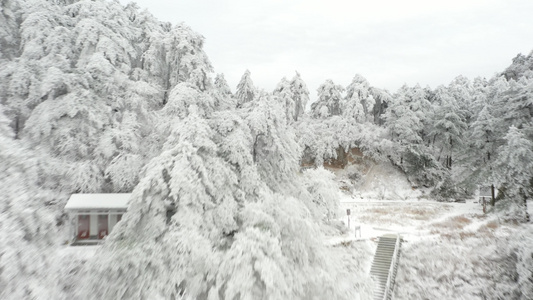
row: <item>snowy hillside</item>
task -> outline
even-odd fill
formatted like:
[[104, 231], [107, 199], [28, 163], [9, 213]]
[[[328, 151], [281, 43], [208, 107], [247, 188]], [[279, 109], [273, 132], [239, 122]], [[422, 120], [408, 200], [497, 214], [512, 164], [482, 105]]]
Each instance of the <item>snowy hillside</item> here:
[[[214, 69], [204, 48], [207, 39], [184, 23], [163, 23], [137, 5], [108, 0], [3, 0], [0, 9], [0, 299], [189, 299], [212, 300], [298, 299], [369, 299], [372, 295], [372, 281], [368, 273], [378, 237], [388, 232], [400, 232], [406, 240], [395, 292], [398, 299], [483, 298], [532, 299], [531, 202], [533, 195], [533, 79], [530, 56], [518, 56], [502, 76], [470, 79], [461, 75], [436, 88], [404, 85], [394, 92], [374, 86], [354, 69], [355, 77], [344, 85], [327, 78], [317, 89], [314, 103], [302, 74], [259, 74], [282, 79], [271, 92], [255, 85], [253, 70], [246, 70], [234, 89]], [[65, 210], [67, 198], [77, 194], [127, 194], [119, 215], [106, 205]], [[480, 187], [492, 192], [484, 215], [476, 198]], [[98, 246], [74, 248], [79, 241]], [[361, 226], [361, 235], [355, 238], [355, 224]], [[351, 213], [348, 226], [347, 208]]]

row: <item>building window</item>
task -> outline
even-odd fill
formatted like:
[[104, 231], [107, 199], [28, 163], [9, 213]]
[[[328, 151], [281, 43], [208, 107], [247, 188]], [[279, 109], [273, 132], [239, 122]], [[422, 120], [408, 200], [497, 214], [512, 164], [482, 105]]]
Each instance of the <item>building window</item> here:
[[77, 235], [78, 239], [88, 239], [90, 235], [90, 216], [88, 215], [78, 215], [78, 228]]

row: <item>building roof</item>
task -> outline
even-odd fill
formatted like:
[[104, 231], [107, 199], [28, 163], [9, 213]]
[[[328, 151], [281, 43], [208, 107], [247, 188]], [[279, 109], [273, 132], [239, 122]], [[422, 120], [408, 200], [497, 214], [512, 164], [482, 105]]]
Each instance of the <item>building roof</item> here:
[[127, 209], [128, 204], [131, 194], [129, 193], [111, 193], [107, 194], [72, 194], [67, 203], [64, 210], [71, 210], [94, 209]]

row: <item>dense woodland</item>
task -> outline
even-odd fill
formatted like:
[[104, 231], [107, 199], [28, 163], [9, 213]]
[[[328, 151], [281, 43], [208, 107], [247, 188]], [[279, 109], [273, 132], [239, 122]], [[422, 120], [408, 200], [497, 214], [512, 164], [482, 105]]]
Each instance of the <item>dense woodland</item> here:
[[[406, 85], [394, 92], [374, 87], [360, 74], [345, 86], [328, 79], [317, 90], [317, 100], [310, 104], [310, 92], [299, 73], [282, 78], [274, 91], [265, 91], [253, 85], [251, 72], [246, 70], [235, 89], [228, 86], [223, 74], [216, 74], [203, 48], [204, 38], [186, 25], [163, 23], [133, 4], [124, 6], [112, 0], [2, 0], [0, 23], [0, 239], [0, 299], [57, 299], [88, 296], [100, 299], [135, 298], [175, 299], [183, 295], [197, 299], [312, 299], [352, 299], [368, 282], [349, 280], [330, 249], [322, 244], [321, 237], [342, 228], [335, 220], [337, 210], [336, 185], [329, 171], [319, 168], [299, 173], [302, 160], [311, 161], [317, 166], [337, 155], [340, 149], [360, 148], [364, 155], [376, 161], [389, 162], [405, 173], [413, 187], [430, 189], [433, 200], [450, 201], [472, 197], [479, 186], [494, 186], [497, 196], [493, 208], [511, 221], [528, 222], [526, 199], [533, 197], [533, 54], [516, 56], [509, 67], [491, 79], [456, 77], [451, 83], [434, 88]], [[71, 193], [133, 192], [128, 213], [93, 259], [81, 266], [65, 266], [52, 253], [61, 246], [66, 218], [62, 208]], [[165, 214], [170, 206], [175, 213], [169, 220]]]

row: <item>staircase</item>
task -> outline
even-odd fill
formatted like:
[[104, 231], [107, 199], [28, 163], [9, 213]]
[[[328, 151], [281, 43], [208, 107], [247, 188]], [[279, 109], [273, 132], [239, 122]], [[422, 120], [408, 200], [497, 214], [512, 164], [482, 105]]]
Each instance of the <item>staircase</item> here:
[[398, 260], [401, 246], [401, 239], [399, 235], [395, 234], [389, 234], [380, 237], [370, 272], [370, 274], [375, 283], [374, 292], [374, 300], [389, 300], [391, 299], [394, 286], [394, 281], [397, 269]]

